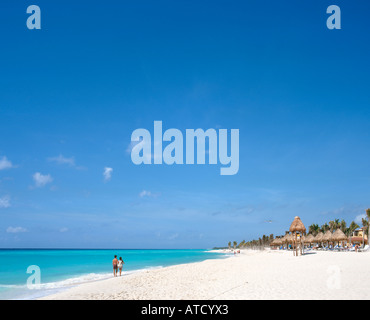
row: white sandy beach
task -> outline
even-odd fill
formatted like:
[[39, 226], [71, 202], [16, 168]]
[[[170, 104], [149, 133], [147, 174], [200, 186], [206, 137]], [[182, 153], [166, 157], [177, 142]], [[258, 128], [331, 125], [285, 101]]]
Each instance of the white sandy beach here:
[[370, 253], [340, 252], [316, 252], [295, 258], [291, 252], [273, 251], [256, 251], [244, 250], [242, 253], [225, 259], [207, 260], [202, 262], [173, 266], [159, 269], [140, 272], [117, 278], [83, 284], [60, 293], [42, 298], [45, 299], [84, 299], [111, 299], [115, 300], [150, 299], [173, 299], [177, 300], [186, 299], [224, 300], [245, 299], [313, 299], [317, 300], [330, 299], [370, 299]]

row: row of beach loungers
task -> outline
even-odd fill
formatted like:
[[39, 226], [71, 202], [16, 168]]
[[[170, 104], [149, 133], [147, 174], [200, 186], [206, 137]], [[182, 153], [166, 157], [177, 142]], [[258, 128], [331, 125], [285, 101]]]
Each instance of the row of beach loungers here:
[[[356, 251], [356, 247], [354, 246], [348, 247], [344, 247], [337, 245], [333, 247], [327, 246], [322, 248], [314, 247], [305, 248], [304, 251], [307, 252], [315, 250], [326, 251], [343, 251], [354, 252]], [[357, 248], [357, 252], [363, 252], [370, 251], [369, 249], [369, 245], [367, 245], [363, 248], [359, 247]], [[286, 250], [288, 249], [284, 247], [280, 247], [279, 250]]]

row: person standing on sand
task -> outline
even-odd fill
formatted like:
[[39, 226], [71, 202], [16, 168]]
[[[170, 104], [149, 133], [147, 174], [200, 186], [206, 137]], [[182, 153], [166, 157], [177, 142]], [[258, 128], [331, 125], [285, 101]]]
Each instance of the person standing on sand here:
[[118, 267], [120, 275], [121, 276], [123, 266], [124, 262], [122, 259], [122, 257], [120, 257], [118, 261]]
[[117, 276], [118, 266], [118, 260], [116, 255], [115, 254], [113, 261], [112, 260], [113, 268], [113, 274], [115, 278]]

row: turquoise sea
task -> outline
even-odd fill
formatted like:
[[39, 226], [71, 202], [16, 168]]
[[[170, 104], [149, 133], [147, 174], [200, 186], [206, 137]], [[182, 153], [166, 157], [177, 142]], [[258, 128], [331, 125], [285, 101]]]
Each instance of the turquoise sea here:
[[[158, 268], [173, 265], [203, 261], [209, 259], [215, 259], [225, 257], [225, 254], [217, 253], [206, 250], [133, 250], [126, 249], [120, 250], [66, 250], [62, 249], [58, 250], [46, 249], [0, 249], [0, 299], [33, 299], [60, 291], [84, 282], [100, 280], [112, 277], [112, 261], [115, 255], [122, 257], [125, 263], [123, 270], [126, 275], [130, 273], [145, 269]], [[29, 289], [26, 281], [36, 273], [27, 273], [27, 269], [31, 266], [35, 266], [39, 267], [40, 273], [40, 284], [38, 288]]]

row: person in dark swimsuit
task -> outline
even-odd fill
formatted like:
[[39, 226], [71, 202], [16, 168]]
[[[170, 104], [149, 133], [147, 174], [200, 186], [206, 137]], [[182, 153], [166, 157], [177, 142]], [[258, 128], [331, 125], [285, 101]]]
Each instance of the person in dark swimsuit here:
[[113, 274], [115, 278], [117, 276], [118, 268], [118, 260], [116, 255], [115, 254], [113, 261], [112, 260], [113, 268]]

